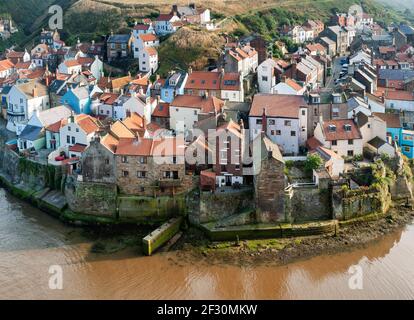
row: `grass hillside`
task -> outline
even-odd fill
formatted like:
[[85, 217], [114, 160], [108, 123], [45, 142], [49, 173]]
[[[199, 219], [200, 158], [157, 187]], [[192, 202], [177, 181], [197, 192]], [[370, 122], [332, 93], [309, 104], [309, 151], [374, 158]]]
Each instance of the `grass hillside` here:
[[[361, 3], [365, 11], [374, 14], [377, 21], [388, 23], [392, 21], [412, 20], [412, 14], [408, 11], [400, 11], [389, 8], [385, 10], [383, 6], [376, 1], [387, 1], [384, 0], [254, 0], [254, 7], [251, 0], [191, 0], [199, 6], [211, 9], [213, 18], [222, 19], [228, 17], [224, 28], [217, 32], [208, 32], [192, 28], [184, 28], [164, 42], [159, 49], [161, 65], [160, 73], [166, 73], [171, 67], [186, 68], [191, 65], [196, 69], [204, 67], [210, 59], [218, 58], [220, 47], [224, 42], [224, 34], [239, 37], [252, 32], [260, 34], [268, 40], [278, 40], [279, 36], [277, 32], [278, 27], [303, 22], [308, 19], [320, 19], [326, 22], [334, 12], [347, 12], [350, 6], [356, 3]], [[5, 12], [10, 13], [18, 25], [22, 27], [23, 33], [17, 35], [7, 43], [0, 43], [0, 49], [9, 43], [30, 44], [39, 33], [41, 26], [46, 24], [48, 6], [52, 4], [61, 4], [64, 8], [64, 29], [61, 33], [66, 43], [70, 45], [76, 43], [78, 36], [82, 41], [94, 39], [99, 41], [101, 37], [113, 32], [125, 33], [130, 31], [134, 21], [146, 17], [155, 18], [161, 12], [168, 12], [171, 8], [172, 3], [188, 4], [188, 0], [37, 0], [9, 0], [0, 2], [0, 13]], [[287, 41], [289, 47], [295, 47], [285, 39], [281, 39]], [[407, 3], [414, 0], [403, 0]]]
[[191, 66], [194, 70], [201, 70], [208, 64], [210, 59], [215, 61], [220, 56], [222, 48], [225, 42], [225, 38], [217, 34], [186, 27], [184, 27], [171, 36], [165, 41], [161, 45], [159, 49], [159, 59], [161, 62], [159, 73], [164, 75], [173, 68], [176, 68], [186, 70]]

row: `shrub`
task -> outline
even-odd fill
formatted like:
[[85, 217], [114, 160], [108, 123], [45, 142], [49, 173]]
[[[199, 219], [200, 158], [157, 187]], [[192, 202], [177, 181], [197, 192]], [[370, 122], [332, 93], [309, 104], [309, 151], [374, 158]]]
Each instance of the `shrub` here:
[[322, 158], [317, 154], [310, 154], [312, 155], [308, 155], [307, 159], [306, 159], [304, 167], [305, 171], [310, 172], [311, 172], [315, 169], [316, 169], [320, 168], [323, 162]]

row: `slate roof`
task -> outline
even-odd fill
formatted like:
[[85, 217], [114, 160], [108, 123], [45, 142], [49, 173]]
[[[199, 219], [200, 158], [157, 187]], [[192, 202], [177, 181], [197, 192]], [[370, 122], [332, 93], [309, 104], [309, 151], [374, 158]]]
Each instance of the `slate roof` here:
[[42, 128], [40, 127], [30, 125], [26, 125], [24, 129], [21, 133], [19, 137], [21, 139], [32, 141], [34, 141], [41, 137], [40, 136], [42, 132]]
[[263, 115], [263, 110], [265, 108], [266, 116], [271, 117], [298, 118], [299, 114], [299, 108], [302, 106], [307, 106], [307, 104], [303, 97], [298, 95], [289, 95], [267, 94], [256, 94], [253, 99], [253, 101], [249, 116], [255, 117], [259, 117]]
[[116, 35], [112, 35], [108, 38], [107, 42], [110, 43], [128, 43], [130, 39], [131, 36], [128, 34], [118, 34]]
[[380, 69], [378, 79], [398, 80], [405, 80], [414, 77], [414, 70], [410, 70], [392, 69]]

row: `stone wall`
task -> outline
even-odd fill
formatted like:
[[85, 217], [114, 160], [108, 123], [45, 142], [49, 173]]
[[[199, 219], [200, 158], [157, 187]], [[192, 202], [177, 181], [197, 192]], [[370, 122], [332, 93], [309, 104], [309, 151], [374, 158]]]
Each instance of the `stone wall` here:
[[254, 196], [252, 188], [244, 188], [246, 189], [236, 190], [228, 189], [224, 192], [217, 191], [213, 193], [207, 192], [194, 191], [188, 195], [186, 201], [190, 220], [192, 223], [199, 224], [220, 220], [245, 211], [250, 211], [254, 209]]
[[334, 187], [332, 193], [332, 198], [333, 218], [340, 220], [347, 220], [375, 213], [386, 213], [392, 203], [391, 194], [387, 185], [382, 185], [379, 190], [375, 191], [369, 190], [348, 191], [344, 191], [341, 187], [337, 186]]
[[65, 173], [63, 168], [39, 163], [19, 156], [16, 152], [10, 149], [0, 140], [0, 170], [2, 174], [6, 176], [15, 184], [20, 184], [35, 190], [40, 190], [46, 188], [54, 189], [61, 192], [65, 177]]
[[164, 221], [172, 217], [183, 215], [187, 212], [186, 207], [185, 194], [181, 194], [173, 197], [159, 197], [155, 198], [151, 197], [135, 196], [119, 196], [118, 201], [119, 218], [124, 220], [127, 219], [132, 219], [138, 222], [147, 222]]
[[18, 168], [19, 160], [19, 155], [13, 151], [8, 148], [4, 143], [4, 141], [0, 139], [0, 169], [2, 173], [10, 177], [14, 180], [17, 180], [19, 176]]
[[290, 212], [286, 212], [287, 216], [294, 222], [299, 222], [317, 220], [326, 220], [332, 218], [332, 212], [330, 204], [330, 194], [328, 189], [320, 189], [316, 187], [306, 187], [294, 188], [292, 197], [290, 200]]
[[116, 217], [117, 207], [117, 186], [114, 184], [107, 184], [83, 182], [74, 181], [76, 180], [72, 176], [67, 179], [65, 189], [65, 196], [67, 200], [69, 208], [74, 212], [92, 215], [107, 216]]

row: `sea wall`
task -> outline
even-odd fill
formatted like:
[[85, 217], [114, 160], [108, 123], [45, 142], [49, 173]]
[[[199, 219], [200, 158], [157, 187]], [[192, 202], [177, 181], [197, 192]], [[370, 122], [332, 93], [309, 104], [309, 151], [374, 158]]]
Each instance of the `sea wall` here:
[[195, 224], [200, 224], [220, 220], [222, 220], [245, 211], [249, 211], [254, 209], [254, 191], [250, 188], [244, 188], [239, 190], [235, 189], [225, 189], [223, 193], [219, 191], [211, 192], [196, 191], [188, 195], [186, 202], [187, 202], [190, 221]]
[[125, 220], [132, 220], [143, 223], [150, 221], [152, 222], [159, 221], [165, 221], [172, 217], [180, 216], [186, 214], [186, 207], [185, 194], [179, 194], [172, 196], [165, 196], [154, 198], [155, 197], [133, 196], [118, 196], [118, 214], [120, 219]]
[[117, 188], [116, 184], [111, 184], [83, 182], [76, 181], [74, 177], [71, 176], [67, 178], [64, 191], [69, 207], [73, 212], [85, 214], [111, 217], [116, 218], [117, 208]]
[[338, 186], [333, 186], [332, 197], [333, 218], [340, 220], [347, 220], [376, 213], [380, 213], [381, 214], [387, 212], [392, 202], [391, 194], [388, 185], [384, 184], [379, 186], [375, 189], [363, 188], [356, 190], [348, 190], [345, 188]]
[[293, 197], [289, 197], [285, 200], [291, 202], [286, 205], [286, 215], [293, 222], [299, 222], [317, 220], [327, 220], [332, 218], [332, 213], [330, 201], [330, 193], [328, 189], [320, 189], [315, 186], [303, 186], [305, 187], [293, 188]]

